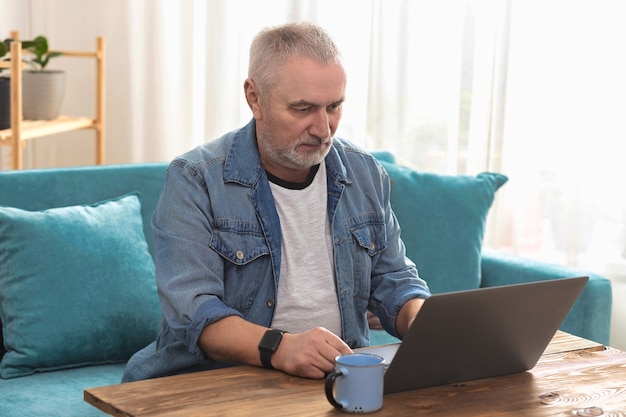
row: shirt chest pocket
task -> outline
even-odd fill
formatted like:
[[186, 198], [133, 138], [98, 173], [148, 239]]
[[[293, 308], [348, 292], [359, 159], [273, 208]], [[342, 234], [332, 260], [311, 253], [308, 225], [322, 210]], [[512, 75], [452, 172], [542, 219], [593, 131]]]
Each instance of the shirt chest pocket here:
[[373, 213], [366, 216], [362, 216], [354, 219], [350, 222], [349, 229], [355, 244], [366, 252], [369, 257], [374, 256], [384, 251], [387, 247], [386, 228], [383, 217], [381, 213]]
[[269, 255], [270, 251], [265, 239], [257, 225], [243, 222], [237, 222], [234, 224], [231, 223], [225, 227], [214, 229], [210, 245], [212, 249], [222, 256], [226, 260], [236, 265], [245, 265], [262, 256]]

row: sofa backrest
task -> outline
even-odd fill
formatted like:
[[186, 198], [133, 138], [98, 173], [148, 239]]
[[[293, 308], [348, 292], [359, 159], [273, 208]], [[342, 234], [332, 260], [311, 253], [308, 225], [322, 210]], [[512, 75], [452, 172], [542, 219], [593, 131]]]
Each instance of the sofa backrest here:
[[[385, 150], [373, 153], [389, 173], [392, 181], [391, 203], [402, 229], [402, 237], [407, 249], [407, 256], [417, 264], [420, 275], [427, 281], [435, 293], [475, 288], [481, 286], [480, 256], [486, 217], [494, 198], [495, 191], [508, 180], [505, 176], [493, 173], [482, 173], [476, 176], [448, 176], [422, 172], [395, 164], [395, 155]], [[8, 206], [31, 210], [37, 210], [81, 204], [92, 204], [138, 190], [141, 196], [144, 231], [150, 251], [154, 257], [154, 247], [151, 219], [164, 184], [168, 162], [14, 171], [0, 171], [0, 206]]]
[[150, 163], [43, 169], [12, 171], [0, 171], [0, 206], [7, 206], [30, 210], [37, 210], [83, 204], [91, 204], [136, 191], [140, 192], [145, 236], [151, 252], [154, 256], [153, 234], [151, 227], [151, 218], [156, 206], [165, 181], [165, 175], [168, 163]]

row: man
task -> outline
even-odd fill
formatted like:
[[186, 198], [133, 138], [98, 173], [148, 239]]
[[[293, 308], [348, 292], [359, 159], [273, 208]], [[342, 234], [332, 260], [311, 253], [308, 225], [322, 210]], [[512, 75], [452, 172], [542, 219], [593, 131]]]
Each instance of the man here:
[[277, 369], [287, 373], [310, 378], [320, 378], [333, 369], [335, 357], [368, 344], [368, 309], [374, 313], [388, 332], [403, 337], [429, 293], [426, 283], [418, 277], [415, 265], [405, 257], [399, 227], [389, 205], [390, 179], [373, 157], [343, 139], [333, 138], [342, 114], [346, 77], [337, 48], [325, 31], [311, 24], [301, 23], [263, 30], [253, 41], [250, 53], [249, 77], [244, 84], [244, 93], [254, 118], [248, 125], [176, 158], [170, 165], [163, 193], [153, 219], [155, 237], [157, 281], [164, 319], [157, 341], [133, 356], [126, 367], [124, 382], [243, 363]]

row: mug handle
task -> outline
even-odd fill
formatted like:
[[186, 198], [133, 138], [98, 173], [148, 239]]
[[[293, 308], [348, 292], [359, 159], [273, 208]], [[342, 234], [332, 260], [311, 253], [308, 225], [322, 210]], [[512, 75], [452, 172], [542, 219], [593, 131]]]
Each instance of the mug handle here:
[[327, 400], [336, 408], [343, 409], [344, 405], [336, 401], [333, 393], [333, 389], [336, 378], [340, 376], [345, 376], [344, 372], [340, 369], [336, 369], [327, 375], [325, 382], [325, 392]]

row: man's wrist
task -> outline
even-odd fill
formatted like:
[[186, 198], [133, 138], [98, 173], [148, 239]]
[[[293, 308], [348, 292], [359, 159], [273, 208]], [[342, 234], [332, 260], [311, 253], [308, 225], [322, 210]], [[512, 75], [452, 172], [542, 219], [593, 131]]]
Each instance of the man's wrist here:
[[258, 346], [260, 357], [261, 362], [264, 367], [270, 369], [274, 369], [271, 362], [272, 357], [277, 350], [282, 340], [283, 336], [286, 332], [281, 330], [275, 329], [271, 329], [266, 331], [261, 340]]
[[396, 324], [396, 328], [398, 333], [401, 337], [405, 336], [407, 332], [409, 327], [410, 327], [422, 306], [425, 300], [426, 299], [420, 298], [415, 298], [409, 300], [404, 304], [399, 313], [397, 319]]

